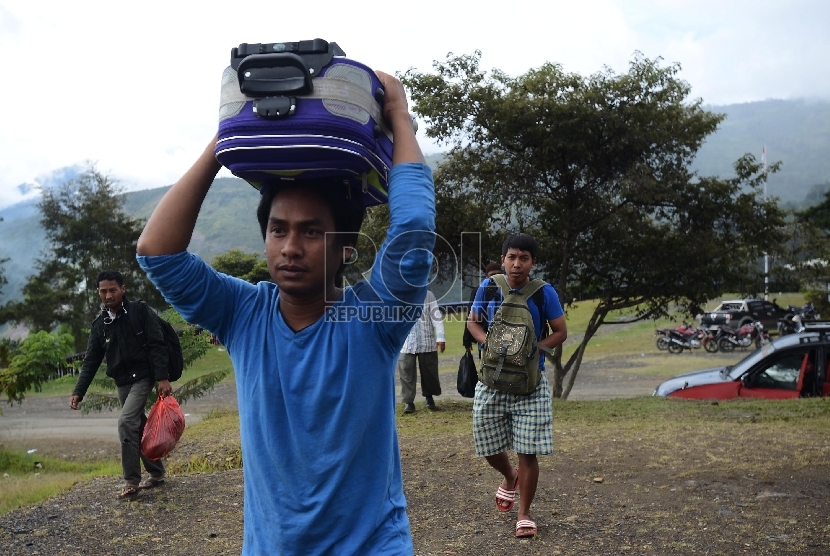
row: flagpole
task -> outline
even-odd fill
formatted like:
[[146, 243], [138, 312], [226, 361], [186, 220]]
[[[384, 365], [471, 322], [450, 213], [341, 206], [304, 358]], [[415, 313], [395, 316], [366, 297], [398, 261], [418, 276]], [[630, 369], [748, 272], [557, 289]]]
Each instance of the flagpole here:
[[[769, 301], [769, 262], [768, 253], [764, 250], [764, 269], [765, 273], [764, 278], [764, 299]], [[766, 154], [765, 143], [762, 148], [762, 163], [764, 178], [764, 201], [766, 204], [767, 198], [767, 173]]]

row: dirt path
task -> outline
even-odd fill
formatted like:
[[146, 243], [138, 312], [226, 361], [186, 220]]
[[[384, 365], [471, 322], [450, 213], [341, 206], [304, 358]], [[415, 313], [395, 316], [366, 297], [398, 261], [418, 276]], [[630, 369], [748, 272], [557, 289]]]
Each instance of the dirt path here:
[[[0, 444], [14, 450], [26, 451], [35, 450], [39, 453], [56, 457], [88, 460], [106, 457], [120, 457], [117, 429], [118, 413], [113, 411], [86, 414], [69, 409], [67, 396], [54, 397], [28, 397], [20, 404], [2, 406], [3, 413], [0, 417]], [[206, 413], [219, 409], [236, 409], [236, 396], [235, 385], [231, 383], [218, 384], [211, 394], [182, 406], [187, 422], [192, 424], [199, 421]]]
[[[492, 556], [514, 555], [567, 556], [665, 555], [830, 555], [830, 490], [826, 465], [803, 465], [797, 448], [759, 436], [751, 425], [733, 423], [734, 434], [717, 436], [698, 429], [670, 430], [657, 438], [645, 439], [608, 427], [610, 435], [562, 424], [554, 427], [554, 454], [540, 459], [541, 476], [532, 511], [540, 532], [533, 540], [516, 540], [512, 534], [517, 512], [498, 513], [492, 499], [499, 478], [473, 451], [469, 432], [441, 435], [439, 443], [403, 434], [400, 441], [405, 487], [416, 556]], [[0, 554], [14, 556], [73, 554], [128, 556], [157, 554], [184, 555], [240, 554], [242, 533], [242, 471], [171, 475], [164, 487], [142, 492], [135, 501], [120, 501], [115, 495], [122, 481], [116, 477], [102, 477], [77, 485], [68, 493], [0, 517]], [[67, 408], [68, 399], [60, 398], [31, 398], [22, 405], [2, 408], [0, 443], [14, 449], [36, 449], [39, 453], [73, 459], [118, 458], [114, 412], [84, 416]], [[649, 395], [659, 380], [637, 374], [638, 360], [607, 360], [584, 364], [570, 399], [606, 399]], [[235, 386], [221, 383], [211, 395], [183, 406], [192, 423], [213, 409], [236, 408]], [[446, 411], [469, 412], [469, 405], [456, 404], [454, 358], [445, 358], [442, 377], [443, 394], [437, 401]], [[441, 413], [421, 411], [410, 417], [426, 427], [440, 426]], [[191, 453], [210, 453], [217, 447], [186, 444], [173, 453], [187, 460]], [[830, 445], [826, 439], [813, 438], [811, 446], [827, 454]], [[740, 471], [750, 460], [757, 473]], [[701, 368], [717, 361], [702, 355]]]
[[[675, 426], [656, 437], [642, 438], [611, 426], [598, 431], [590, 425], [560, 424], [554, 427], [555, 454], [540, 459], [540, 480], [532, 511], [540, 532], [531, 540], [516, 540], [512, 534], [517, 512], [498, 513], [492, 500], [499, 478], [480, 458], [475, 458], [469, 432], [445, 433], [430, 441], [426, 435], [402, 435], [400, 443], [405, 488], [416, 556], [484, 556], [523, 555], [556, 556], [681, 555], [702, 554], [728, 556], [737, 554], [823, 556], [830, 553], [830, 490], [826, 464], [802, 465], [798, 453], [805, 448], [769, 441], [750, 423], [721, 424], [721, 435], [702, 430]], [[160, 554], [198, 556], [240, 553], [242, 534], [242, 470], [213, 473], [171, 475], [162, 487], [140, 493], [134, 501], [119, 500], [115, 495], [121, 482], [117, 477], [101, 477], [75, 486], [71, 491], [38, 504], [0, 516], [0, 555], [17, 556], [78, 554], [124, 556]], [[469, 412], [469, 406], [443, 400], [444, 412], [420, 412], [406, 418], [426, 427], [440, 427], [442, 416], [451, 411]], [[827, 440], [814, 435], [805, 439], [825, 454], [830, 448]], [[213, 452], [215, 445], [188, 445], [184, 454]]]

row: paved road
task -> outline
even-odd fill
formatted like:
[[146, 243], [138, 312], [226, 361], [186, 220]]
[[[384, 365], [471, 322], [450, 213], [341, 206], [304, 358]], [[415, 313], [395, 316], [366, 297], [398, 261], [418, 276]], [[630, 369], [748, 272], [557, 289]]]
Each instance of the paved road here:
[[[112, 411], [86, 414], [69, 409], [69, 396], [57, 397], [27, 397], [22, 404], [6, 405], [0, 406], [3, 413], [0, 417], [0, 442], [33, 438], [117, 439], [116, 427], [119, 413]], [[183, 406], [187, 423], [195, 423], [206, 413], [216, 409], [236, 407], [236, 399], [235, 386], [229, 382], [217, 386], [212, 394]]]

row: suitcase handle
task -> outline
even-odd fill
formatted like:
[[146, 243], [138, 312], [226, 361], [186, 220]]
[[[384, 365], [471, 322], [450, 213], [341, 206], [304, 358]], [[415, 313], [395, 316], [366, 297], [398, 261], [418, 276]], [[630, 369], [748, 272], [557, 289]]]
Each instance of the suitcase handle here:
[[253, 55], [247, 56], [240, 62], [237, 72], [241, 92], [247, 96], [256, 97], [293, 94], [300, 95], [309, 93], [313, 90], [313, 86], [311, 73], [304, 59], [299, 55], [285, 52]]

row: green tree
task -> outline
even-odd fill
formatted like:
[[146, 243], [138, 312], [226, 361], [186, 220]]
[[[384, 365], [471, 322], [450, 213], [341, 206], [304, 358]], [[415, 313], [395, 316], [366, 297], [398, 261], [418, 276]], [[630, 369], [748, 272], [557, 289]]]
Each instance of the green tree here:
[[[553, 396], [567, 398], [589, 342], [600, 326], [665, 316], [673, 307], [694, 315], [705, 302], [726, 289], [753, 290], [761, 283], [757, 260], [765, 249], [773, 254], [781, 246], [783, 215], [772, 200], [764, 201], [759, 190], [767, 176], [750, 154], [735, 162], [735, 177], [728, 179], [695, 176], [688, 168], [705, 138], [716, 130], [723, 117], [702, 109], [702, 100], [689, 100], [690, 86], [677, 78], [680, 65], [663, 66], [636, 53], [626, 73], [618, 75], [608, 69], [587, 77], [564, 72], [559, 65], [549, 63], [515, 78], [495, 69], [489, 74], [479, 69], [480, 52], [469, 56], [448, 56], [446, 62], [434, 62], [434, 73], [407, 72], [402, 78], [414, 101], [413, 111], [427, 121], [427, 135], [451, 147], [436, 176], [438, 232], [446, 241], [446, 257], [458, 256], [462, 249], [461, 231], [480, 232], [492, 251], [509, 232], [524, 231], [539, 239], [538, 273], [554, 285], [566, 307], [587, 296], [599, 301], [575, 352], [564, 362], [561, 348], [554, 353]], [[467, 248], [461, 268], [479, 265]]]
[[21, 342], [17, 340], [13, 340], [9, 338], [0, 338], [0, 370], [7, 368], [10, 364], [13, 358], [19, 351]]
[[26, 324], [33, 330], [52, 330], [60, 324], [68, 324], [75, 339], [77, 350], [84, 350], [88, 325], [99, 310], [96, 276], [103, 269], [115, 269], [123, 273], [130, 299], [143, 299], [156, 308], [164, 308], [164, 302], [138, 265], [135, 256], [135, 246], [142, 229], [142, 222], [127, 215], [122, 211], [123, 199], [122, 190], [110, 177], [101, 174], [91, 163], [82, 175], [54, 189], [43, 190], [38, 206], [41, 213], [41, 222], [48, 243], [47, 252], [35, 262], [36, 274], [30, 277], [23, 291], [25, 300], [11, 307], [12, 319]]
[[827, 191], [821, 202], [800, 212], [797, 212], [788, 229], [788, 245], [785, 251], [786, 256], [774, 267], [782, 280], [797, 281], [802, 284], [807, 300], [813, 302], [820, 313], [826, 315], [830, 314], [830, 304], [826, 285], [830, 282], [830, 191]]
[[8, 367], [0, 371], [0, 396], [5, 396], [10, 404], [16, 401], [20, 403], [25, 397], [25, 392], [31, 390], [40, 391], [43, 383], [49, 380], [59, 366], [66, 366], [66, 355], [71, 352], [74, 340], [70, 334], [62, 333], [49, 333], [45, 331], [40, 331], [30, 335], [25, 339], [12, 359]]
[[257, 254], [244, 252], [240, 249], [231, 249], [223, 253], [219, 254], [214, 257], [212, 264], [213, 268], [218, 271], [247, 281], [253, 284], [256, 284], [261, 281], [270, 281], [271, 279], [266, 260], [261, 258]]
[[[70, 330], [72, 335], [57, 335], [63, 339], [73, 339], [74, 345], [54, 344], [51, 351], [30, 349], [25, 358], [15, 357], [5, 373], [4, 392], [11, 399], [22, 400], [26, 390], [33, 388], [39, 389], [44, 377], [42, 370], [53, 366], [55, 360], [61, 360], [72, 352], [85, 350], [90, 324], [100, 309], [100, 300], [97, 293], [97, 274], [104, 269], [117, 269], [123, 274], [129, 299], [142, 299], [155, 309], [166, 308], [165, 302], [138, 265], [135, 256], [136, 243], [142, 229], [142, 222], [125, 214], [122, 209], [124, 198], [117, 184], [90, 165], [82, 175], [55, 189], [44, 190], [39, 205], [41, 221], [48, 243], [48, 252], [36, 262], [37, 274], [31, 277], [24, 289], [25, 301], [10, 306], [11, 320], [26, 323], [34, 333], [29, 336], [40, 346], [48, 332], [57, 328]], [[172, 310], [168, 320], [182, 330], [181, 339], [185, 364], [189, 365], [208, 350], [209, 334], [197, 335], [196, 329], [187, 325], [176, 312]], [[182, 401], [203, 395], [228, 374], [229, 370], [200, 377], [183, 384], [176, 391]], [[117, 395], [101, 394], [97, 402], [94, 394], [85, 405], [85, 410], [118, 407]], [[115, 392], [115, 384], [100, 372], [105, 390]]]
[[[0, 257], [0, 298], [2, 298], [2, 289], [4, 285], [8, 283], [5, 273], [4, 264], [10, 259], [6, 258]], [[3, 313], [3, 308], [0, 306], [0, 313]], [[0, 218], [0, 223], [3, 223], [3, 218]]]
[[[0, 305], [0, 325], [10, 321], [14, 319], [15, 313], [12, 308], [13, 304], [9, 303]], [[0, 293], [2, 290], [2, 285], [6, 283], [6, 279], [2, 274], [2, 263], [7, 259], [2, 259], [4, 260], [0, 260]]]
[[345, 282], [352, 285], [366, 278], [375, 258], [376, 253], [385, 239], [387, 230], [389, 226], [389, 216], [388, 205], [379, 205], [367, 208], [363, 224], [355, 247], [357, 253], [352, 262], [346, 266], [343, 275]]

